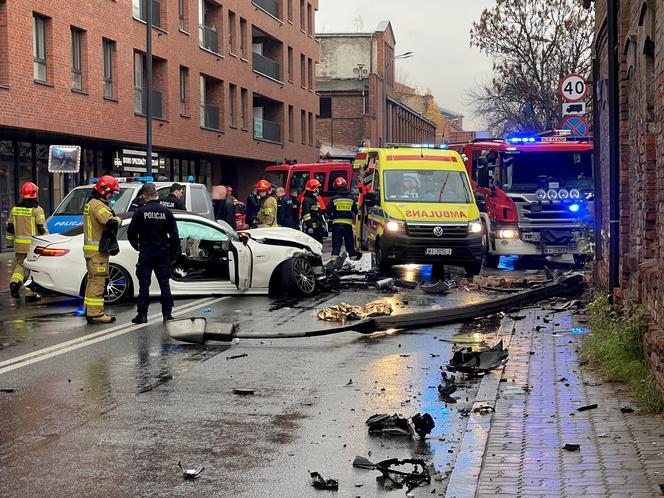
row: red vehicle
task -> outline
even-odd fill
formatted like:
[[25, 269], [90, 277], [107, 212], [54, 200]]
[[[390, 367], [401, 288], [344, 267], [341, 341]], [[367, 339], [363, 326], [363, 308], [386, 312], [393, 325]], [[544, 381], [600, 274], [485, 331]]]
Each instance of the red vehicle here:
[[590, 247], [584, 242], [587, 229], [592, 223], [592, 200], [594, 195], [592, 145], [590, 140], [555, 135], [474, 141], [470, 143], [449, 145], [463, 155], [485, 226], [486, 266], [497, 267], [501, 255], [517, 255], [523, 257], [539, 257], [572, 254], [577, 263], [582, 263], [589, 257]]
[[320, 196], [322, 200], [323, 206], [326, 206], [329, 200], [334, 194], [333, 182], [338, 178], [342, 177], [350, 184], [352, 176], [352, 163], [329, 162], [324, 163], [304, 164], [283, 164], [270, 166], [266, 168], [265, 178], [273, 185], [284, 188], [289, 196], [293, 190], [297, 190], [298, 198], [302, 198], [306, 183], [310, 179], [317, 179], [322, 185]]

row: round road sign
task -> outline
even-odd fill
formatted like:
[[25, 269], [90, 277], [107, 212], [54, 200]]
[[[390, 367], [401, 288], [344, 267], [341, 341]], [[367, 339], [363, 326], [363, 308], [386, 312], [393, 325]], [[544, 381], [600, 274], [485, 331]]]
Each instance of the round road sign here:
[[570, 74], [561, 79], [559, 86], [559, 92], [563, 99], [568, 102], [578, 102], [582, 101], [586, 98], [588, 91], [588, 86], [585, 78], [579, 74]]
[[585, 118], [581, 116], [566, 116], [562, 121], [560, 127], [563, 130], [569, 130], [572, 137], [587, 137], [589, 134], [589, 125]]

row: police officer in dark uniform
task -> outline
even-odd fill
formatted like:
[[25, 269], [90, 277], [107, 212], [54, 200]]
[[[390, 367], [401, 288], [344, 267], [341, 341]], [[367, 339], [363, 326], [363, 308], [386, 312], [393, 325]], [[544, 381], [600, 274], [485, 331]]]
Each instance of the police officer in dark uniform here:
[[290, 195], [292, 212], [293, 228], [300, 229], [299, 224], [300, 217], [301, 203], [298, 197], [298, 193], [297, 189], [291, 189]]
[[336, 260], [340, 254], [342, 243], [344, 243], [348, 257], [354, 258], [359, 256], [355, 250], [353, 232], [352, 227], [358, 211], [357, 204], [348, 189], [347, 181], [343, 177], [339, 177], [334, 181], [335, 195], [328, 204], [327, 209], [328, 218], [332, 221], [332, 252], [331, 257], [332, 261]]
[[277, 211], [277, 222], [280, 227], [296, 228], [296, 224], [293, 218], [293, 214], [292, 199], [285, 193], [285, 189], [283, 187], [279, 187], [276, 191], [277, 203], [278, 208]]
[[149, 290], [151, 282], [151, 275], [153, 270], [158, 281], [161, 293], [161, 301], [163, 320], [167, 321], [173, 318], [171, 314], [174, 303], [171, 293], [169, 282], [171, 274], [171, 261], [181, 255], [179, 236], [175, 219], [170, 209], [162, 205], [157, 198], [157, 191], [154, 184], [146, 184], [144, 195], [145, 205], [135, 211], [128, 229], [128, 238], [133, 248], [139, 251], [139, 255], [136, 272], [140, 287], [137, 302], [137, 314], [132, 323], [146, 323], [149, 304]]
[[170, 188], [170, 194], [164, 198], [159, 200], [160, 204], [170, 209], [186, 210], [185, 204], [182, 200], [183, 194], [184, 196], [185, 187], [178, 183], [173, 183]]
[[143, 196], [144, 194], [144, 190], [147, 184], [144, 184], [139, 191], [136, 198], [132, 201], [129, 208], [129, 212], [133, 212], [144, 205], [145, 201]]

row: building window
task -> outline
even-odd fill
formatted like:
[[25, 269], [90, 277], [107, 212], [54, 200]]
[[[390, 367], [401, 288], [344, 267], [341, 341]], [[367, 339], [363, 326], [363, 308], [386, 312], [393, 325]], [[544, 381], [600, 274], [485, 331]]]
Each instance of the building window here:
[[308, 86], [309, 90], [313, 90], [313, 62], [311, 58], [309, 58], [308, 61]]
[[180, 114], [183, 116], [188, 116], [188, 98], [189, 94], [188, 90], [189, 68], [180, 65], [179, 86]]
[[71, 29], [71, 60], [72, 82], [72, 90], [83, 91], [83, 58], [82, 54], [83, 50], [83, 44], [84, 32], [78, 29], [73, 27]]
[[247, 56], [247, 41], [246, 43], [247, 35], [247, 21], [241, 18], [240, 21], [240, 57], [246, 60]]
[[243, 130], [248, 130], [248, 117], [249, 113], [248, 108], [248, 89], [241, 89], [241, 122]]
[[47, 18], [35, 13], [33, 15], [33, 40], [34, 44], [33, 48], [34, 64], [34, 80], [40, 82], [48, 82], [47, 63], [47, 49], [46, 42]]
[[219, 104], [222, 100], [222, 81], [216, 79], [205, 75], [200, 75], [200, 127], [210, 129], [221, 130], [220, 113], [220, 108]]
[[306, 89], [306, 60], [304, 54], [301, 54], [300, 57], [301, 87]]
[[157, 0], [132, 0], [132, 14], [134, 18], [147, 23], [147, 8], [150, 1], [152, 6], [152, 26], [157, 27], [161, 27], [162, 4]]
[[223, 43], [222, 30], [222, 8], [220, 4], [205, 0], [199, 0], [199, 5], [200, 25], [199, 30], [200, 46], [205, 49], [215, 53], [221, 53], [224, 47], [220, 47], [219, 40]]
[[310, 146], [313, 146], [314, 142], [314, 118], [313, 113], [310, 112], [308, 115], [308, 127], [309, 141], [308, 141]]
[[144, 89], [145, 87], [145, 55], [140, 52], [134, 52], [134, 112], [140, 114], [145, 114], [147, 105]]
[[178, 21], [179, 29], [183, 31], [187, 31], [188, 26], [187, 25], [187, 0], [178, 0]]
[[236, 108], [237, 92], [237, 86], [233, 84], [229, 84], [229, 95], [228, 102], [229, 116], [229, 120], [230, 126], [236, 128], [237, 126]]
[[300, 0], [300, 13], [299, 11], [300, 17], [300, 29], [305, 32], [305, 19], [306, 13], [305, 6], [305, 2], [304, 0]]
[[103, 38], [102, 40], [103, 52], [103, 70], [104, 92], [104, 97], [111, 99], [115, 97], [115, 90], [114, 73], [116, 45], [115, 41]]
[[332, 118], [332, 114], [331, 97], [320, 97], [320, 107], [319, 118]]
[[313, 35], [313, 9], [311, 4], [307, 2], [307, 32], [309, 35]]
[[228, 38], [229, 52], [232, 54], [236, 54], [237, 44], [236, 14], [229, 10], [228, 17], [228, 21], [229, 29]]
[[301, 126], [301, 143], [306, 145], [306, 113], [303, 109], [301, 112], [301, 118], [300, 122]]
[[292, 105], [288, 105], [288, 137], [290, 141], [294, 141], [294, 109]]
[[287, 0], [287, 17], [288, 21], [292, 22], [293, 20], [293, 0]]
[[292, 47], [288, 47], [288, 81], [291, 82], [293, 81], [293, 49]]

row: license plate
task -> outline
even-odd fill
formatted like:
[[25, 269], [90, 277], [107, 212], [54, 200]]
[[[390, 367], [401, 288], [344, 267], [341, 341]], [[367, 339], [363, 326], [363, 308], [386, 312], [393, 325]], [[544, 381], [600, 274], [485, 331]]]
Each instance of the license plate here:
[[425, 251], [425, 255], [430, 256], [448, 256], [452, 254], [452, 249], [450, 248], [426, 248]]
[[565, 247], [545, 247], [544, 250], [544, 254], [547, 255], [554, 255], [567, 254], [569, 248]]

